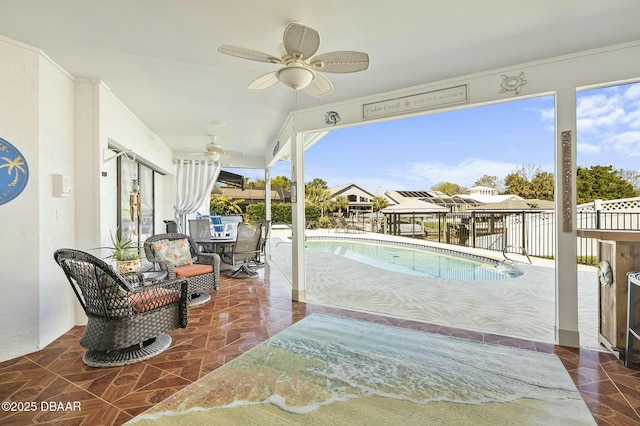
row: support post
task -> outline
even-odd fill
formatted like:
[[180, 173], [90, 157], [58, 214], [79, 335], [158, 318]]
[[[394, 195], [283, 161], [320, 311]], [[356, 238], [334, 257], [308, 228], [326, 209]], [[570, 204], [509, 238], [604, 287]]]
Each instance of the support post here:
[[291, 190], [292, 204], [292, 299], [296, 301], [306, 302], [306, 268], [305, 245], [305, 205], [303, 159], [304, 152], [302, 135], [296, 133], [295, 126], [292, 133], [291, 154], [291, 176], [292, 186]]
[[[267, 226], [272, 226], [271, 217], [272, 219], [271, 210], [272, 203], [271, 194], [271, 184], [270, 179], [271, 173], [271, 168], [267, 167], [265, 170], [265, 219], [269, 221], [269, 225]], [[265, 246], [265, 258], [271, 261], [271, 254], [270, 243], [268, 240]], [[267, 235], [271, 235], [266, 229]]]
[[555, 105], [556, 117], [555, 166], [555, 178], [556, 254], [555, 260], [556, 276], [556, 339], [559, 345], [573, 347], [579, 347], [577, 274], [576, 185], [576, 95], [575, 87], [556, 91]]

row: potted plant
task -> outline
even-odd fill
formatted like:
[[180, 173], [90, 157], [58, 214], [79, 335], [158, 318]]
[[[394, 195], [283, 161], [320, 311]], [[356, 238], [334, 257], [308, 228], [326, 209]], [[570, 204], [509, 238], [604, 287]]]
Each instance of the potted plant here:
[[134, 272], [137, 273], [141, 271], [140, 248], [134, 240], [129, 235], [125, 238], [119, 238], [116, 229], [116, 234], [111, 233], [112, 246], [104, 248], [111, 249], [111, 254], [106, 257], [116, 261], [116, 271], [121, 274]]

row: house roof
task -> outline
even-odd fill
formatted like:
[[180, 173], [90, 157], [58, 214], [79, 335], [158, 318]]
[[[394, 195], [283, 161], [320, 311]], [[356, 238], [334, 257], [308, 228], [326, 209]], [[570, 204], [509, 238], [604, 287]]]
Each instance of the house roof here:
[[337, 186], [329, 189], [332, 198], [342, 195], [352, 190], [356, 190], [356, 192], [360, 192], [361, 194], [365, 195], [369, 198], [374, 198], [375, 196], [371, 193], [362, 188], [355, 183], [348, 184]]
[[523, 198], [517, 195], [511, 194], [492, 195], [490, 194], [470, 194], [461, 196], [478, 201], [480, 203], [486, 204], [487, 203], [497, 203], [506, 202], [510, 200], [524, 200]]
[[385, 193], [386, 197], [398, 204], [414, 199], [422, 200], [439, 205], [448, 207], [461, 205], [465, 206], [470, 205], [478, 205], [482, 203], [477, 201], [467, 195], [458, 195], [450, 196], [440, 191], [429, 190], [431, 191], [421, 190], [408, 191], [406, 190], [400, 190], [396, 191], [390, 191]]
[[[262, 201], [266, 199], [265, 195], [266, 191], [263, 189], [247, 188], [243, 190], [239, 188], [229, 187], [222, 187], [222, 194], [231, 199], [243, 199], [247, 201], [253, 201], [258, 200]], [[282, 190], [271, 190], [271, 199], [274, 201], [284, 201], [290, 199], [290, 192]]]
[[[484, 204], [481, 206], [469, 208], [468, 210], [476, 211], [493, 210], [527, 210], [532, 209], [554, 210], [554, 201], [531, 199], [522, 199], [520, 196], [519, 199], [509, 199], [497, 202]], [[536, 206], [538, 207], [531, 207]]]
[[447, 212], [450, 210], [448, 208], [434, 204], [430, 202], [425, 201], [418, 199], [412, 199], [393, 206], [387, 207], [379, 211], [386, 214], [395, 213], [434, 213]]

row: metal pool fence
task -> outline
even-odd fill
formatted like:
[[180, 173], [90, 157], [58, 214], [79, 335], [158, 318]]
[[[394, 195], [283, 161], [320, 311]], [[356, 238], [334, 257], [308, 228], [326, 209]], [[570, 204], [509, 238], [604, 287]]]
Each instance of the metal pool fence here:
[[[520, 254], [526, 253], [530, 256], [549, 258], [555, 257], [555, 215], [553, 211], [528, 210], [480, 211], [470, 212], [455, 212], [431, 214], [404, 213], [391, 216], [383, 221], [361, 221], [362, 227], [374, 231], [418, 238], [450, 244]], [[577, 229], [640, 230], [640, 212], [591, 211], [578, 211], [577, 218]], [[579, 263], [596, 265], [597, 261], [597, 239], [577, 237], [577, 251]]]

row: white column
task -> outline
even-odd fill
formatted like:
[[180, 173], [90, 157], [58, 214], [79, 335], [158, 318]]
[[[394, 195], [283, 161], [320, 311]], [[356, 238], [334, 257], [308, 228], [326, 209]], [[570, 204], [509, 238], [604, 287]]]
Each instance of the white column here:
[[303, 161], [303, 140], [302, 135], [297, 133], [294, 126], [292, 135], [291, 152], [291, 174], [292, 186], [291, 190], [292, 206], [292, 299], [296, 301], [306, 302], [306, 285], [305, 281], [306, 271], [305, 240], [305, 203], [304, 184]]
[[[268, 166], [265, 170], [264, 181], [265, 179], [265, 219], [269, 221], [269, 226], [272, 226], [271, 219], [271, 208], [272, 204], [271, 193], [271, 184], [270, 180], [271, 172], [271, 168]], [[268, 240], [265, 246], [265, 260], [271, 260], [270, 242]]]
[[559, 345], [574, 347], [579, 347], [580, 343], [578, 327], [577, 247], [576, 182], [576, 93], [575, 88], [561, 90], [556, 93], [555, 106], [556, 115], [555, 174], [556, 253], [555, 261], [556, 273], [556, 339]]

